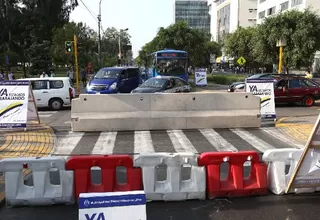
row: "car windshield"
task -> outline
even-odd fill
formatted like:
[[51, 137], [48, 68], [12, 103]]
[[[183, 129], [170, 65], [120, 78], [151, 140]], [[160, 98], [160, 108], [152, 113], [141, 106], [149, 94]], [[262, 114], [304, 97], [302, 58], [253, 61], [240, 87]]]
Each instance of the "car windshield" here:
[[158, 74], [163, 75], [168, 75], [173, 76], [182, 75], [186, 73], [187, 71], [187, 59], [172, 59], [158, 58], [157, 61], [157, 70]]
[[272, 78], [272, 76], [265, 74], [255, 74], [257, 75], [253, 75], [249, 77], [248, 78], [248, 79], [252, 79], [267, 78]]
[[122, 70], [120, 69], [112, 69], [114, 70], [106, 69], [102, 69], [98, 71], [94, 77], [94, 79], [101, 79], [114, 78], [118, 78], [118, 77], [120, 74]]
[[167, 80], [168, 79], [151, 78], [153, 79], [149, 79], [143, 83], [140, 87], [145, 88], [161, 88], [166, 84]]

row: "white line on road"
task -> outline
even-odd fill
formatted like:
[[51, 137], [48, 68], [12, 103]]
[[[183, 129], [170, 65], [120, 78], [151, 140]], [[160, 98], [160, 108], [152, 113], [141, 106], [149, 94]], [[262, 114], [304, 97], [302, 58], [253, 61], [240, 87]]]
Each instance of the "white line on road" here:
[[190, 141], [181, 130], [168, 130], [167, 132], [175, 149], [178, 153], [182, 152], [195, 153], [199, 153]]
[[39, 117], [46, 118], [48, 118], [52, 116], [52, 114], [45, 115], [41, 114], [39, 114]]
[[151, 153], [155, 152], [153, 145], [152, 138], [150, 132], [151, 131], [135, 131], [134, 138], [134, 153]]
[[229, 129], [233, 132], [246, 141], [255, 148], [261, 152], [264, 152], [270, 149], [274, 149], [276, 148], [272, 146], [256, 136], [254, 136], [249, 132], [242, 129]]
[[292, 143], [293, 147], [294, 147], [302, 149], [304, 148], [304, 145], [297, 143], [296, 142], [285, 135], [281, 133], [281, 131], [273, 129], [267, 128], [262, 128], [263, 131], [280, 140], [288, 144], [289, 145], [291, 145]]
[[222, 137], [215, 131], [212, 129], [199, 129], [199, 130], [204, 137], [219, 151], [230, 151], [237, 152], [238, 150], [230, 143]]
[[85, 133], [83, 132], [77, 132], [76, 135], [72, 133], [70, 133], [64, 137], [58, 138], [57, 145], [56, 143], [55, 149], [53, 154], [56, 155], [70, 155], [72, 151], [77, 145]]
[[39, 114], [54, 114], [58, 112], [59, 111], [38, 111]]
[[95, 144], [95, 145], [92, 151], [92, 154], [100, 155], [103, 154], [112, 154], [115, 144], [117, 133], [118, 132], [102, 132], [99, 137]]

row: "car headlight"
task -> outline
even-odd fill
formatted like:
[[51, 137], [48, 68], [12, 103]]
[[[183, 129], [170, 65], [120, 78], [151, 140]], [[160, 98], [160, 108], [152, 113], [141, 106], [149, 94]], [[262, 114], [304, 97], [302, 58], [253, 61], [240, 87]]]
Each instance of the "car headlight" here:
[[86, 88], [88, 89], [86, 90], [90, 90], [91, 89], [91, 85], [87, 84]]
[[115, 82], [108, 88], [111, 90], [115, 90], [117, 87], [117, 83]]

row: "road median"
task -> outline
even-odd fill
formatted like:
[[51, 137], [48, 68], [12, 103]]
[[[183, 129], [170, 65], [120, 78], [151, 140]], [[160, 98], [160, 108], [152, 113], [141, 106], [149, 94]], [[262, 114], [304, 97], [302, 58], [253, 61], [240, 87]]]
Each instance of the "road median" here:
[[[31, 123], [28, 127], [27, 131], [10, 131], [10, 130], [0, 133], [0, 160], [5, 158], [18, 157], [42, 157], [50, 155], [51, 152], [54, 146], [54, 132], [52, 128], [45, 124], [41, 124]], [[0, 172], [0, 204], [4, 201], [5, 197], [4, 188], [4, 175]], [[24, 171], [24, 177], [30, 173], [29, 169]]]

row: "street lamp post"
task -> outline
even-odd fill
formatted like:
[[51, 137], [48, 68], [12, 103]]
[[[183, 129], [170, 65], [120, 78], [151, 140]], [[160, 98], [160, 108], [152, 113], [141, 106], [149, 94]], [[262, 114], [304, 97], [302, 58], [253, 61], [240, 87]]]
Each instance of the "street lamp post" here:
[[118, 47], [119, 51], [119, 55], [120, 65], [121, 66], [122, 57], [121, 46], [121, 32], [124, 31], [128, 31], [128, 28], [124, 29], [120, 29], [118, 37], [118, 45], [119, 49]]
[[287, 43], [285, 39], [279, 39], [277, 42], [276, 46], [279, 47], [279, 61], [278, 72], [280, 75], [282, 71], [283, 59], [283, 47], [285, 47]]
[[99, 68], [101, 68], [101, 4], [102, 0], [100, 0], [99, 4], [99, 8], [98, 23], [98, 56], [99, 56], [98, 58]]

